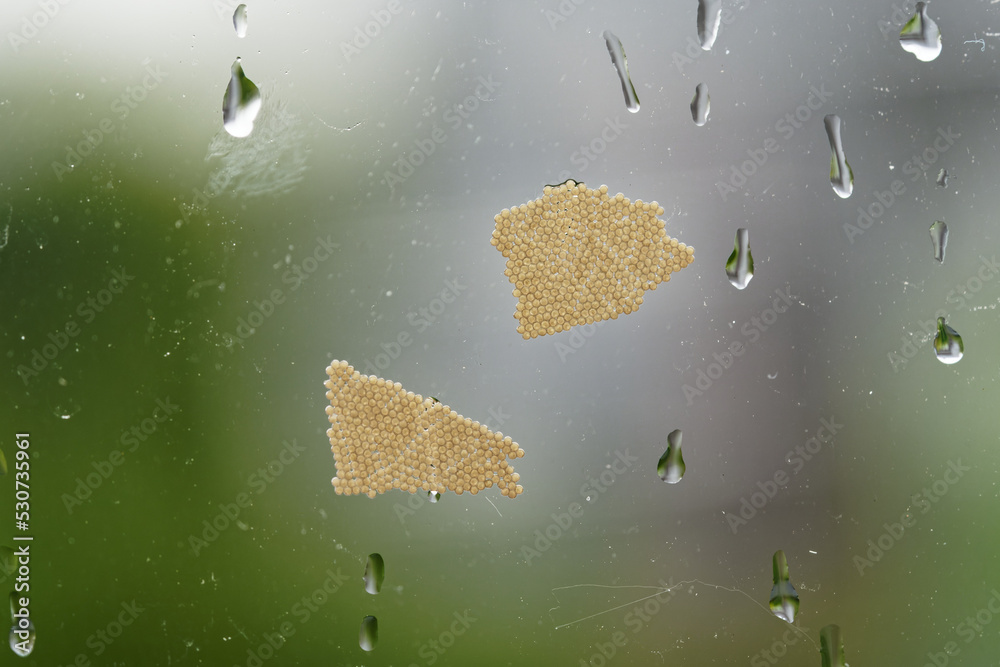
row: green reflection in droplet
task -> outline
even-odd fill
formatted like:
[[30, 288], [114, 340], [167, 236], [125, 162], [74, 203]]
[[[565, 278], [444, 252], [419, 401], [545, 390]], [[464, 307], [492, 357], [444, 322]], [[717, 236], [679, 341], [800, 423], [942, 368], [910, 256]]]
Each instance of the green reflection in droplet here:
[[375, 647], [378, 641], [378, 623], [376, 617], [372, 616], [365, 616], [362, 622], [359, 635], [359, 644], [362, 649], [366, 651], [372, 651]]
[[792, 624], [799, 609], [799, 599], [796, 591], [789, 580], [789, 570], [786, 556], [782, 550], [777, 550], [773, 557], [773, 585], [770, 596], [769, 607], [776, 616]]
[[820, 636], [822, 663], [822, 667], [845, 667], [846, 663], [844, 649], [839, 626], [832, 624], [824, 627], [820, 632]]
[[725, 268], [727, 276], [732, 285], [741, 290], [745, 288], [753, 277], [754, 267], [752, 254], [749, 244], [748, 230], [744, 228], [739, 228], [736, 233], [734, 249], [727, 261]]
[[963, 357], [964, 351], [964, 344], [960, 335], [952, 328], [946, 324], [944, 316], [937, 319], [938, 331], [934, 341], [934, 347], [938, 360], [946, 364], [953, 364], [958, 362]]
[[668, 447], [659, 460], [657, 468], [657, 472], [660, 478], [666, 483], [675, 484], [681, 480], [686, 470], [686, 466], [683, 459], [681, 448], [682, 431], [678, 429], [671, 432], [668, 436]]
[[364, 575], [365, 588], [367, 592], [374, 595], [379, 593], [381, 589], [385, 574], [385, 567], [383, 558], [377, 552], [369, 555]]

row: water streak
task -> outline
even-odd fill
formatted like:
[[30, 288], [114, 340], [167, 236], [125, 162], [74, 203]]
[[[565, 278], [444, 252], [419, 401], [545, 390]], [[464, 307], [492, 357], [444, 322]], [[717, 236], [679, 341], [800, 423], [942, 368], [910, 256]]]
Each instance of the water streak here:
[[710, 110], [710, 98], [706, 84], [700, 83], [696, 88], [695, 96], [692, 100], [690, 107], [693, 120], [698, 127], [703, 126], [707, 121]]
[[722, 4], [720, 0], [699, 0], [697, 20], [698, 34], [702, 49], [708, 51], [712, 48], [716, 40], [720, 24]]
[[624, 49], [620, 40], [610, 31], [606, 30], [603, 35], [613, 63], [620, 79], [625, 99], [626, 107], [632, 114], [638, 112], [640, 104], [634, 86], [631, 81]]
[[846, 160], [841, 137], [841, 119], [836, 115], [826, 115], [824, 121], [832, 153], [830, 167], [830, 182], [836, 194], [842, 198], [848, 198], [852, 195], [854, 178], [852, 169]]

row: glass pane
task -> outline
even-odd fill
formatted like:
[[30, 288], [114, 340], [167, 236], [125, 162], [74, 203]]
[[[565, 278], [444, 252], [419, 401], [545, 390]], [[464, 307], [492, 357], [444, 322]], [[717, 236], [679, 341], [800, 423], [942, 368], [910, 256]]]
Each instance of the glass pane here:
[[997, 40], [991, 3], [688, 1], [423, 2], [8, 0], [0, 5], [3, 84], [0, 94], [0, 335], [8, 368], [0, 399], [0, 582], [11, 597], [12, 648], [30, 665], [548, 665], [989, 663], [995, 653], [997, 444], [998, 280], [996, 217]]

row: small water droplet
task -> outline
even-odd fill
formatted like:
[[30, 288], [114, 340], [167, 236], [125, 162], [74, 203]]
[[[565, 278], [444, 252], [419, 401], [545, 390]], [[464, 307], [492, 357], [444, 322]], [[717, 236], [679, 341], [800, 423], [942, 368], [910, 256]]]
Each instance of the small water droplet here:
[[675, 484], [681, 480], [686, 470], [686, 466], [683, 459], [681, 449], [682, 430], [678, 429], [671, 432], [668, 436], [668, 446], [666, 450], [659, 460], [657, 468], [657, 472], [660, 478], [665, 482], [671, 484]]
[[936, 181], [937, 185], [941, 187], [947, 187], [949, 178], [949, 175], [947, 169], [941, 168], [937, 176]]
[[247, 28], [247, 21], [248, 21], [246, 4], [240, 4], [236, 9], [233, 16], [234, 27], [238, 38], [243, 38], [246, 36]]
[[224, 127], [230, 135], [240, 138], [248, 136], [252, 132], [254, 122], [261, 107], [262, 101], [258, 87], [246, 77], [241, 65], [241, 59], [237, 58], [231, 69], [231, 78], [224, 97], [223, 106]]
[[947, 224], [942, 221], [936, 221], [931, 225], [929, 230], [932, 242], [934, 257], [937, 261], [943, 263], [945, 256], [946, 247], [949, 233]]
[[782, 550], [778, 550], [773, 557], [773, 587], [770, 595], [769, 606], [774, 615], [789, 623], [794, 623], [794, 619], [799, 609], [799, 599], [796, 591], [789, 580], [789, 571], [786, 556]]
[[360, 627], [359, 640], [359, 645], [365, 651], [372, 651], [375, 647], [378, 641], [378, 626], [376, 617], [372, 616], [365, 616]]
[[706, 84], [700, 83], [696, 88], [695, 94], [690, 106], [693, 120], [697, 126], [703, 126], [707, 121], [710, 109], [710, 98]]
[[832, 153], [830, 165], [830, 181], [835, 193], [842, 198], [848, 198], [852, 195], [854, 178], [852, 169], [846, 160], [842, 143], [841, 132], [841, 121], [838, 115], [826, 115], [824, 121]]
[[820, 636], [822, 663], [822, 667], [846, 667], [845, 653], [839, 626], [832, 624], [822, 628], [820, 632]]
[[365, 590], [370, 594], [374, 595], [380, 592], [384, 578], [384, 561], [380, 554], [374, 553], [369, 555], [364, 574]]
[[621, 82], [627, 108], [629, 112], [634, 113], [638, 112], [640, 104], [628, 71], [627, 60], [623, 46], [620, 40], [610, 31], [606, 30], [603, 34], [610, 55]]
[[906, 51], [913, 54], [917, 59], [926, 62], [934, 61], [942, 51], [942, 41], [940, 32], [936, 23], [926, 15], [926, 2], [916, 2], [916, 12], [903, 28], [900, 34], [900, 45]]
[[748, 238], [748, 230], [744, 228], [739, 228], [736, 233], [734, 250], [728, 259], [725, 267], [727, 276], [732, 285], [741, 290], [747, 286], [752, 278], [754, 269], [753, 260]]
[[699, 0], [697, 19], [698, 34], [702, 49], [708, 51], [712, 48], [716, 40], [720, 24], [722, 4], [720, 0]]
[[440, 500], [441, 496], [440, 492], [427, 491], [428, 501], [432, 503], [436, 503]]
[[938, 331], [934, 341], [934, 347], [938, 360], [946, 364], [954, 364], [962, 359], [964, 352], [964, 345], [961, 337], [955, 330], [945, 323], [945, 317], [940, 317], [937, 319]]

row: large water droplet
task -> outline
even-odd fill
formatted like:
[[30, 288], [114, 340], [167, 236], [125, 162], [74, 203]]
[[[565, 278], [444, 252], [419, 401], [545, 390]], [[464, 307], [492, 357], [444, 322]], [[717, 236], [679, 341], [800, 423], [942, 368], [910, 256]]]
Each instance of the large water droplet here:
[[233, 16], [233, 21], [237, 36], [237, 37], [242, 38], [246, 37], [248, 19], [247, 14], [247, 8], [245, 4], [240, 4], [236, 9]]
[[703, 50], [711, 50], [716, 40], [720, 24], [722, 4], [720, 0], [699, 0], [697, 19], [697, 23], [699, 39]]
[[710, 98], [706, 84], [700, 83], [696, 88], [695, 94], [690, 106], [693, 120], [697, 126], [703, 126], [707, 121], [710, 109]]
[[366, 651], [372, 651], [375, 647], [378, 641], [378, 625], [376, 617], [368, 615], [364, 618], [360, 627], [359, 640], [359, 644], [362, 649]]
[[934, 347], [938, 360], [946, 364], [954, 364], [962, 359], [964, 352], [964, 345], [961, 337], [956, 331], [946, 324], [944, 316], [937, 319], [938, 331], [934, 341]]
[[797, 593], [789, 580], [789, 571], [786, 556], [782, 550], [777, 550], [773, 557], [773, 587], [770, 595], [769, 606], [772, 612], [779, 618], [792, 624], [799, 609], [799, 599]]
[[685, 473], [686, 467], [682, 456], [681, 447], [682, 431], [678, 429], [671, 432], [668, 436], [668, 447], [659, 460], [657, 468], [657, 473], [662, 480], [667, 483], [674, 484], [680, 481]]
[[830, 171], [830, 181], [835, 193], [842, 198], [848, 198], [852, 195], [854, 178], [852, 169], [846, 160], [841, 137], [841, 121], [838, 115], [827, 115], [824, 120], [832, 153]]
[[380, 554], [374, 553], [369, 555], [364, 575], [365, 589], [370, 594], [377, 594], [380, 592], [384, 578], [384, 561]]
[[223, 105], [224, 127], [230, 135], [241, 138], [249, 135], [253, 129], [253, 124], [261, 107], [262, 101], [258, 87], [246, 77], [241, 65], [241, 61], [238, 57], [231, 67], [231, 78], [224, 97]]
[[628, 111], [634, 113], [638, 112], [640, 104], [629, 74], [625, 52], [620, 40], [611, 32], [611, 31], [607, 30], [603, 33], [609, 53], [613, 63], [620, 79]]
[[926, 15], [926, 2], [917, 2], [915, 15], [904, 26], [900, 34], [900, 45], [906, 51], [913, 54], [916, 58], [924, 62], [936, 60], [942, 49], [941, 35], [936, 23]]
[[12, 651], [20, 657], [26, 657], [30, 655], [34, 648], [36, 640], [36, 631], [32, 621], [28, 618], [20, 618], [15, 620], [14, 624], [11, 628], [9, 635], [9, 644]]
[[934, 256], [936, 260], [943, 263], [945, 256], [946, 247], [948, 240], [948, 227], [946, 223], [942, 221], [936, 221], [931, 225], [929, 230], [932, 241]]
[[734, 250], [728, 259], [725, 267], [727, 276], [732, 285], [741, 290], [745, 288], [753, 277], [754, 265], [748, 238], [748, 230], [744, 228], [739, 228], [736, 233]]
[[845, 667], [846, 663], [845, 654], [839, 626], [832, 624], [821, 629], [820, 636], [822, 663], [822, 667]]

